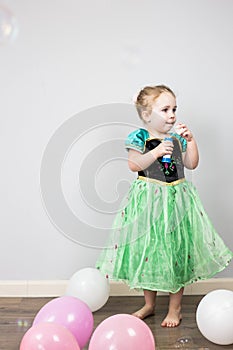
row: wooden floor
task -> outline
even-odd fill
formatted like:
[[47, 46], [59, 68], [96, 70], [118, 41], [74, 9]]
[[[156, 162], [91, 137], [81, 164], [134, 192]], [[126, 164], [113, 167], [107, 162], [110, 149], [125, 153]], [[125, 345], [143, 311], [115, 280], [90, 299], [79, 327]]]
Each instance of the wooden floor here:
[[[214, 350], [233, 349], [233, 345], [225, 346], [220, 346], [212, 343], [205, 339], [200, 333], [196, 325], [195, 319], [196, 309], [199, 302], [203, 296], [183, 296], [183, 320], [179, 327], [172, 329], [163, 328], [159, 325], [166, 314], [168, 300], [168, 296], [158, 296], [157, 303], [156, 315], [148, 318], [145, 321], [150, 328], [154, 335], [156, 343], [156, 350], [169, 350], [180, 348], [185, 349]], [[23, 336], [31, 325], [35, 316], [42, 306], [46, 304], [52, 298], [0, 298], [0, 350], [19, 350], [19, 345]], [[110, 297], [108, 301], [104, 307], [94, 313], [94, 317], [95, 327], [106, 318], [113, 315], [121, 313], [128, 313], [130, 314], [143, 304], [143, 297], [138, 297], [132, 296], [130, 297]], [[186, 341], [187, 346], [185, 348], [181, 338]], [[87, 350], [88, 346], [84, 348]]]

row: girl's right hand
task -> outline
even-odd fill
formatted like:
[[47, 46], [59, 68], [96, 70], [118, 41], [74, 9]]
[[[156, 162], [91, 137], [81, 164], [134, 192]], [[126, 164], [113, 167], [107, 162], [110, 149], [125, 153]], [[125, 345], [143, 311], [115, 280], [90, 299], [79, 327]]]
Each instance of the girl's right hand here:
[[174, 146], [173, 142], [169, 141], [170, 140], [166, 140], [164, 141], [163, 141], [156, 147], [151, 151], [153, 154], [155, 158], [159, 158], [165, 155], [172, 155]]

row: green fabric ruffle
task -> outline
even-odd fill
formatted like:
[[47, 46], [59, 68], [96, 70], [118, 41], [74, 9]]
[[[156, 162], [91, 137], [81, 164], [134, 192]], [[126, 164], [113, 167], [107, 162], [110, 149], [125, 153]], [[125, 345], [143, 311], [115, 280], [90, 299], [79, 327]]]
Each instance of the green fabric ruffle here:
[[113, 229], [106, 247], [102, 252], [95, 266], [111, 279], [124, 281], [132, 288], [153, 290], [176, 293], [182, 287], [198, 280], [210, 278], [225, 268], [233, 257], [233, 253], [228, 249], [221, 238], [215, 230], [204, 209], [194, 185], [187, 181], [171, 186], [162, 185], [137, 179], [133, 183], [115, 219]]

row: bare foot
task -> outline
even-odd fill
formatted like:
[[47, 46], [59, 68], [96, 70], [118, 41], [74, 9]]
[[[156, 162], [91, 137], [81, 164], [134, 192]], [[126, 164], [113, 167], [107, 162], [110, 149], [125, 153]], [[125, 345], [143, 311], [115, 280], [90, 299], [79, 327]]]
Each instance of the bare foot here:
[[147, 305], [143, 305], [145, 306], [141, 308], [141, 309], [134, 313], [132, 315], [139, 318], [139, 319], [143, 319], [142, 320], [149, 316], [154, 315], [154, 306]]
[[173, 328], [179, 326], [180, 322], [181, 322], [182, 316], [180, 312], [180, 309], [179, 311], [175, 310], [170, 310], [172, 311], [169, 311], [166, 317], [161, 324], [162, 328], [163, 327]]

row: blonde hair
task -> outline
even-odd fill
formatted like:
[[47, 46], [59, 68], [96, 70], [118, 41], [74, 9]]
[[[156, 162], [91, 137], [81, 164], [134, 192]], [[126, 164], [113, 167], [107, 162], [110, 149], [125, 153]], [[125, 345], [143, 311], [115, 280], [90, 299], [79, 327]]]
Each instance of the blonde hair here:
[[156, 86], [147, 86], [142, 89], [139, 93], [136, 99], [135, 104], [137, 110], [140, 118], [142, 119], [142, 111], [147, 111], [150, 115], [152, 112], [153, 104], [154, 104], [156, 100], [160, 95], [161, 93], [166, 92], [172, 94], [176, 99], [176, 97], [173, 91], [168, 87], [164, 85], [158, 85]]

